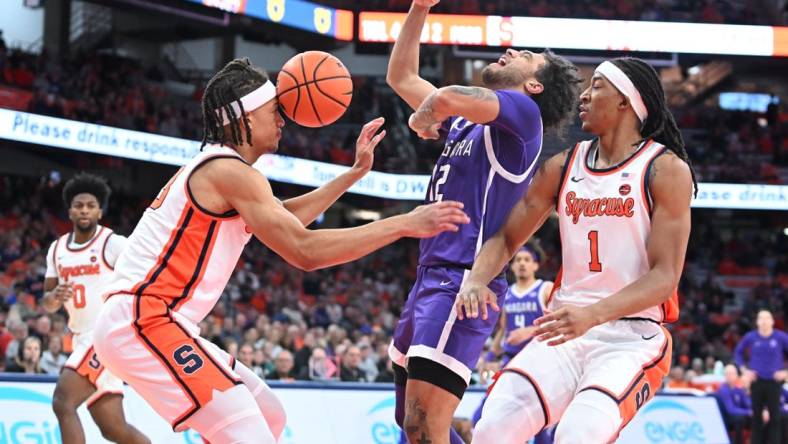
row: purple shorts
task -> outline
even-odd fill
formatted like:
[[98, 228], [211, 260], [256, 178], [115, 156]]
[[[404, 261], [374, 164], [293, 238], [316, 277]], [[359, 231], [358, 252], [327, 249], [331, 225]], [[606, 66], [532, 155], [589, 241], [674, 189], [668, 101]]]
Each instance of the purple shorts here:
[[[482, 318], [457, 320], [454, 306], [458, 292], [469, 270], [461, 268], [437, 267], [425, 267], [419, 266], [416, 281], [410, 292], [405, 306], [395, 330], [389, 353], [393, 362], [406, 368], [406, 359], [414, 356], [428, 359], [447, 367], [468, 382], [486, 341], [494, 329], [500, 315], [488, 306], [488, 320]], [[491, 282], [489, 288], [496, 293], [498, 306], [502, 305], [508, 285], [502, 275]]]

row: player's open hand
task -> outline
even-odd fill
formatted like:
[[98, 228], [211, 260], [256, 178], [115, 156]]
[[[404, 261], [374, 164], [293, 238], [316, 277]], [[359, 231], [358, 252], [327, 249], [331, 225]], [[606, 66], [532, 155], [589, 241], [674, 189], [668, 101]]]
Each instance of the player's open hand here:
[[568, 305], [545, 315], [535, 320], [534, 324], [537, 328], [533, 335], [540, 341], [550, 341], [546, 345], [555, 346], [564, 343], [572, 339], [578, 338], [591, 328], [597, 324], [595, 317], [592, 311], [588, 306], [584, 307], [572, 306]]
[[413, 0], [413, 4], [424, 7], [429, 8], [430, 8], [438, 4], [440, 0]]
[[440, 136], [438, 130], [440, 129], [441, 123], [433, 123], [423, 122], [418, 113], [413, 113], [409, 118], [408, 126], [416, 133], [419, 138], [427, 140], [437, 140]]
[[485, 285], [471, 282], [467, 282], [461, 289], [457, 297], [455, 304], [455, 309], [459, 320], [466, 318], [474, 319], [480, 316], [483, 320], [487, 320], [488, 316], [488, 310], [487, 305], [489, 304], [493, 311], [499, 312], [500, 308], [497, 304], [497, 296]]
[[53, 295], [56, 300], [63, 303], [73, 298], [73, 287], [71, 283], [68, 282], [57, 285], [53, 290]]
[[463, 203], [455, 201], [443, 201], [425, 205], [421, 205], [405, 215], [406, 230], [407, 236], [418, 238], [426, 238], [434, 236], [445, 231], [450, 231], [454, 232], [458, 231], [460, 225], [469, 223], [470, 220], [463, 210]]
[[382, 117], [378, 117], [364, 125], [360, 133], [356, 143], [356, 152], [355, 161], [352, 168], [364, 174], [371, 170], [374, 162], [374, 149], [386, 135], [386, 129], [378, 133], [377, 132], [386, 120]]

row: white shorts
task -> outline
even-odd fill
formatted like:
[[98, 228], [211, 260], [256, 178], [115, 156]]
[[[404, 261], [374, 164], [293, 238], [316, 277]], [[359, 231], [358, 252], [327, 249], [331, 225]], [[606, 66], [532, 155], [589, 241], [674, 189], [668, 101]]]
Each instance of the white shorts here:
[[79, 334], [74, 334], [73, 339], [73, 351], [65, 363], [64, 368], [68, 368], [73, 370], [90, 381], [95, 386], [96, 391], [86, 400], [88, 407], [101, 397], [107, 394], [123, 394], [123, 381], [114, 374], [106, 369], [98, 359], [94, 350], [93, 337], [93, 331]]
[[588, 390], [595, 390], [612, 399], [618, 406], [621, 419], [620, 430], [632, 419], [639, 408], [652, 398], [670, 369], [672, 346], [670, 334], [658, 323], [642, 320], [619, 320], [596, 326], [580, 337], [557, 346], [549, 346], [535, 339], [529, 342], [509, 363], [501, 372], [513, 372], [522, 376], [535, 388], [545, 420], [545, 427], [558, 423], [569, 404], [578, 393]]
[[[95, 329], [97, 340], [95, 346], [102, 363], [118, 375], [145, 399], [157, 413], [170, 423], [176, 432], [188, 427], [189, 418], [203, 406], [210, 402], [215, 391], [223, 392], [242, 383], [240, 377], [233, 369], [235, 361], [231, 356], [209, 341], [198, 336], [199, 327], [180, 314], [169, 309], [165, 301], [152, 296], [137, 297], [119, 293], [106, 301], [98, 318]], [[256, 404], [249, 414], [259, 414]]]

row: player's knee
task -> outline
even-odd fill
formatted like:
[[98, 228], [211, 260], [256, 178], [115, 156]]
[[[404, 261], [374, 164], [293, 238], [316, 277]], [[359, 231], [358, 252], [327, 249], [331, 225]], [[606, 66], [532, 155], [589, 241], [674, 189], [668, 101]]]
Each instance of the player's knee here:
[[607, 443], [616, 434], [617, 428], [616, 421], [612, 418], [607, 418], [605, 415], [597, 414], [601, 412], [588, 412], [588, 416], [584, 415], [580, 418], [575, 417], [563, 418], [556, 430], [554, 441], [557, 444], [578, 444], [592, 442], [597, 443]]
[[121, 422], [106, 422], [98, 424], [102, 436], [106, 441], [117, 443], [125, 441], [125, 438], [128, 433], [127, 429], [127, 425], [125, 421]]
[[54, 413], [57, 417], [61, 417], [73, 414], [75, 414], [77, 407], [76, 402], [69, 397], [61, 390], [56, 389], [53, 395], [52, 400], [52, 405]]

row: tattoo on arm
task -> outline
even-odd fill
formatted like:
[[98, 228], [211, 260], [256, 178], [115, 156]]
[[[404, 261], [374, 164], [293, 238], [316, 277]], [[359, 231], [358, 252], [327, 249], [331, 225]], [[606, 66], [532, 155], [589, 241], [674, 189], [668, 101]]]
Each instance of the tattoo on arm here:
[[406, 433], [409, 439], [415, 444], [433, 444], [433, 440], [429, 438], [430, 432], [427, 425], [427, 415], [426, 411], [421, 404], [418, 399], [409, 402], [407, 413], [409, 417], [406, 419], [405, 424]]
[[415, 112], [414, 117], [415, 123], [418, 127], [427, 128], [432, 125], [440, 122], [434, 117], [433, 110], [433, 106], [435, 99], [435, 94], [430, 94], [424, 101]]
[[492, 101], [496, 100], [496, 96], [494, 91], [486, 88], [476, 87], [458, 86], [456, 85], [447, 87], [446, 89], [454, 93], [461, 95], [468, 96], [481, 101]]

